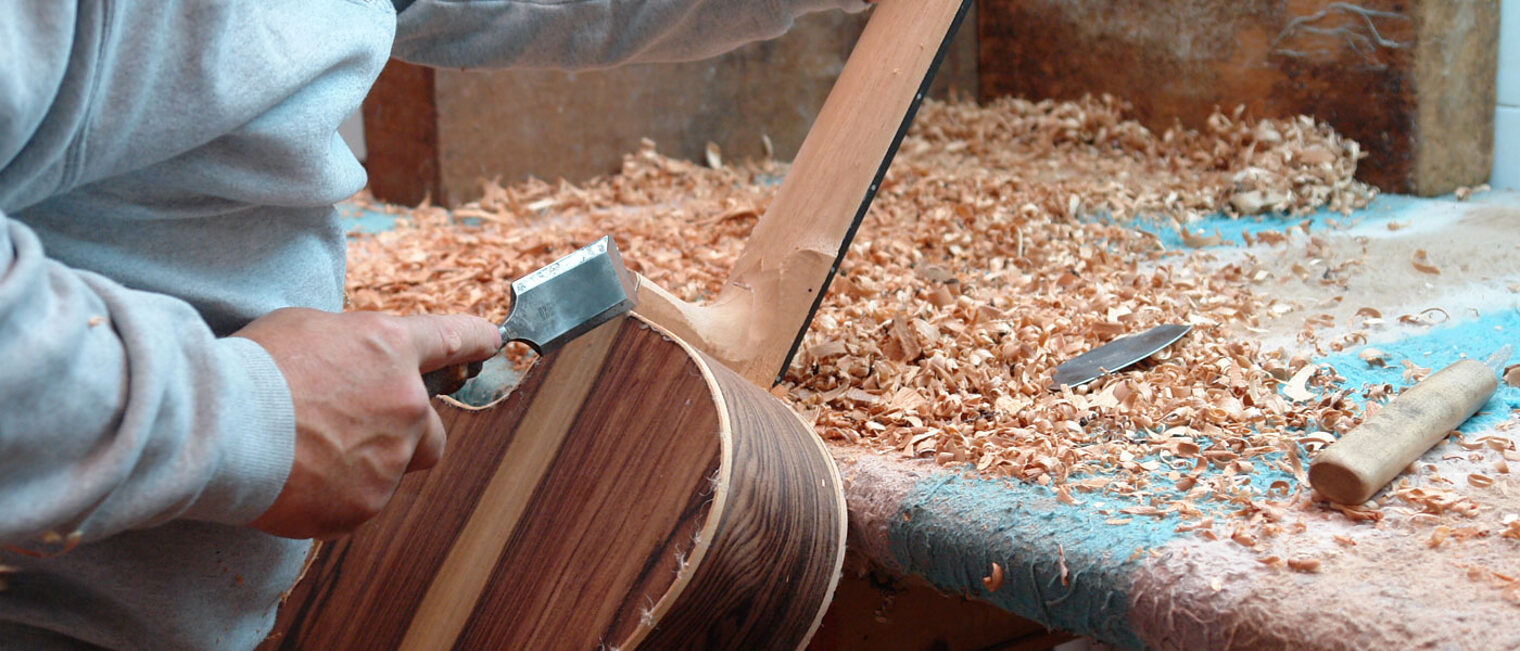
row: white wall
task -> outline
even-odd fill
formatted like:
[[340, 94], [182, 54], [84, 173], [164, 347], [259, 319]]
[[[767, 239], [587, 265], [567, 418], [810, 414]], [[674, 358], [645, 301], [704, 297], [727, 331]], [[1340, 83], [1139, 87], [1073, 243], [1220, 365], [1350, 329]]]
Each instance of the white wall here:
[[355, 113], [348, 117], [339, 127], [339, 133], [360, 161], [365, 161], [366, 152], [363, 129], [362, 118], [359, 111], [355, 111]]
[[1520, 0], [1501, 0], [1497, 90], [1494, 143], [1494, 163], [1489, 185], [1497, 189], [1520, 189]]

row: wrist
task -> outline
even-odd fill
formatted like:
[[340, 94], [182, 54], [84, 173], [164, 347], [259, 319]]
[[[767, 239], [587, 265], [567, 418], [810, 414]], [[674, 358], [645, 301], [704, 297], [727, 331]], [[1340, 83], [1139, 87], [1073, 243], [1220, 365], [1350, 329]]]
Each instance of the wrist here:
[[208, 444], [218, 446], [216, 469], [206, 487], [182, 517], [238, 525], [253, 521], [273, 504], [288, 476], [294, 459], [295, 423], [293, 402], [286, 380], [270, 355], [255, 341], [237, 337], [227, 337], [217, 341], [215, 359], [227, 373], [230, 393], [245, 399], [219, 401], [214, 419], [218, 425], [214, 433], [207, 432]]

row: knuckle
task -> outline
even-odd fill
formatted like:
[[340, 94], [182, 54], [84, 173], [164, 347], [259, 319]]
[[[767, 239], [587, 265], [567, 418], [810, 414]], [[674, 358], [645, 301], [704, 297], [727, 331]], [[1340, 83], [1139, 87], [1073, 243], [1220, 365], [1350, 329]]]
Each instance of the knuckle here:
[[391, 403], [390, 413], [398, 420], [409, 426], [426, 420], [432, 412], [432, 406], [420, 379], [410, 379], [398, 392], [395, 399]]
[[401, 367], [388, 367], [371, 380], [366, 396], [366, 410], [380, 419], [376, 423], [392, 430], [398, 419], [405, 420], [408, 416], [420, 413], [426, 408], [430, 408], [429, 398], [421, 375], [414, 370]]
[[459, 354], [464, 348], [464, 337], [457, 327], [445, 326], [439, 328], [440, 347], [447, 357], [453, 358]]
[[376, 315], [375, 332], [393, 349], [400, 349], [410, 345], [410, 332], [403, 320], [396, 318], [388, 318]]
[[389, 353], [409, 344], [409, 331], [400, 319], [374, 312], [363, 312], [361, 313], [351, 313], [351, 323], [347, 324], [357, 332], [362, 333], [366, 340], [379, 349]]

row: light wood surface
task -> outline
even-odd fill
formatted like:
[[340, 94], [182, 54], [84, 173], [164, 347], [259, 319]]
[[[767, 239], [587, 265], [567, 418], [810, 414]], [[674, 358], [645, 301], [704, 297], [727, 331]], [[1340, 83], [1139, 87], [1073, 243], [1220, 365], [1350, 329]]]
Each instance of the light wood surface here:
[[724, 289], [708, 306], [687, 304], [646, 280], [640, 283], [640, 311], [758, 385], [769, 386], [776, 382], [824, 294], [927, 87], [934, 65], [945, 50], [971, 0], [884, 0], [880, 1], [769, 208], [757, 224]]
[[384, 513], [350, 538], [324, 548], [281, 612], [272, 648], [633, 648], [795, 648], [807, 642], [830, 598], [843, 557], [845, 513], [838, 478], [818, 438], [784, 403], [636, 317], [607, 326], [540, 360], [518, 389], [495, 405], [475, 409], [441, 398], [437, 403], [451, 438], [442, 463], [431, 471], [409, 475]]
[[1480, 408], [1497, 389], [1497, 375], [1486, 364], [1466, 358], [1435, 373], [1406, 390], [1360, 425], [1326, 448], [1310, 465], [1309, 478], [1312, 486], [1327, 498], [1345, 504], [1363, 503]]
[[[533, 401], [516, 427], [516, 434], [481, 496], [478, 507], [456, 539], [424, 597], [400, 647], [420, 651], [448, 646], [461, 633], [475, 602], [485, 588], [489, 574], [479, 569], [492, 566], [501, 555], [508, 540], [498, 532], [510, 531], [522, 518], [534, 488], [543, 478], [574, 423], [575, 410], [582, 406], [623, 320], [616, 319], [567, 344], [544, 379], [541, 392], [556, 399]], [[450, 409], [449, 414], [457, 416], [460, 412]]]

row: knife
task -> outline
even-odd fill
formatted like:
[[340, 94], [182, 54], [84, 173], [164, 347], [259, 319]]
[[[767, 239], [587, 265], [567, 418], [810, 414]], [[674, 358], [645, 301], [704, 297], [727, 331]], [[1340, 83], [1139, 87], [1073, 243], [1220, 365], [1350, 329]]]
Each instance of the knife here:
[[1118, 371], [1155, 354], [1175, 342], [1191, 330], [1191, 326], [1169, 324], [1157, 326], [1139, 334], [1122, 337], [1087, 352], [1057, 366], [1050, 389], [1059, 390], [1062, 385], [1076, 387], [1092, 381], [1104, 375]]

